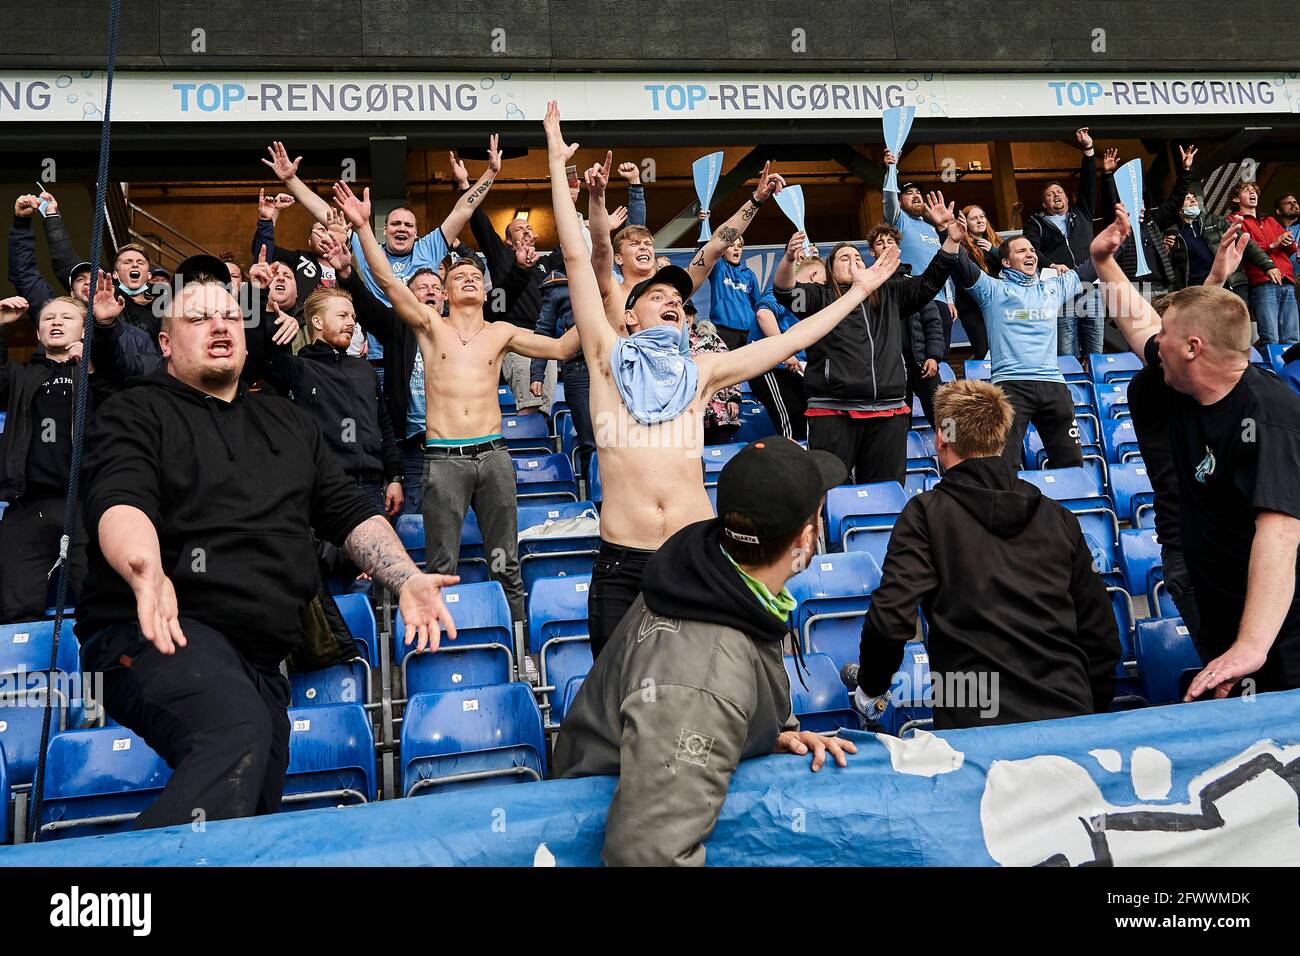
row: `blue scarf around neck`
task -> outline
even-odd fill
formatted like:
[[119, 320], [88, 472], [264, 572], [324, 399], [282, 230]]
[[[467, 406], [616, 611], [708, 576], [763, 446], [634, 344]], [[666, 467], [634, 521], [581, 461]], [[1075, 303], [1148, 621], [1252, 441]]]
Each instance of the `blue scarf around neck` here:
[[678, 418], [695, 397], [698, 381], [698, 367], [689, 354], [689, 331], [684, 327], [680, 332], [667, 324], [637, 332], [627, 338], [620, 338], [611, 351], [610, 362], [612, 376], [621, 398], [630, 415], [643, 425], [652, 425]]

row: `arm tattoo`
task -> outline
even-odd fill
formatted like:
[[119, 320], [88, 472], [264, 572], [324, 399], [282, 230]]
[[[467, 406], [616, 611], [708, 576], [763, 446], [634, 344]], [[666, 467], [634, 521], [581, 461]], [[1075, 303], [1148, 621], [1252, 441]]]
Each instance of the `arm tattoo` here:
[[741, 216], [744, 221], [751, 221], [757, 212], [759, 207], [751, 198], [741, 210]]
[[702, 248], [700, 252], [696, 258], [691, 264], [691, 266], [703, 266], [705, 263], [705, 256]]
[[728, 246], [735, 242], [740, 234], [738, 230], [732, 227], [723, 225], [719, 230], [717, 235], [719, 239], [724, 246]]
[[475, 203], [482, 195], [486, 193], [493, 183], [493, 179], [487, 179], [467, 197], [467, 203], [471, 205]]
[[370, 573], [373, 578], [395, 594], [399, 592], [406, 580], [419, 571], [404, 550], [398, 538], [382, 517], [374, 516], [359, 524], [348, 536], [343, 547], [348, 556], [357, 566]]

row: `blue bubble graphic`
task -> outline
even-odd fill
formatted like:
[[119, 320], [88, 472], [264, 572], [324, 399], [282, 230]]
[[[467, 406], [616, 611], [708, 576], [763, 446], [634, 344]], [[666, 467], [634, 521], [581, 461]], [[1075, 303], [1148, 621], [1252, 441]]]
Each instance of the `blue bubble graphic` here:
[[489, 89], [493, 87], [496, 81], [490, 77], [485, 77], [480, 82], [480, 87], [483, 89]]
[[72, 78], [68, 75], [60, 75], [56, 80], [56, 86], [60, 88], [68, 88], [72, 83]]
[[500, 74], [501, 79], [505, 80], [509, 80], [511, 78], [512, 74], [508, 72], [504, 72]]
[[501, 96], [493, 94], [490, 98], [490, 102], [494, 104], [499, 104], [501, 101]]
[[912, 90], [916, 90], [919, 86], [918, 80], [913, 79], [909, 79], [906, 84], [907, 89]]
[[933, 80], [934, 74], [932, 73], [923, 73], [923, 79], [928, 82]]
[[70, 104], [78, 102], [78, 95], [74, 93], [69, 93], [66, 98], [66, 102]]

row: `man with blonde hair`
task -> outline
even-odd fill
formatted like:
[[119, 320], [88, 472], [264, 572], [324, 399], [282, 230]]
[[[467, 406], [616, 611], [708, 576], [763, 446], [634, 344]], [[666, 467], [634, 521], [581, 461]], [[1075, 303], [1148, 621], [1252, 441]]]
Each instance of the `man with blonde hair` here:
[[1093, 241], [1091, 252], [1100, 279], [1115, 291], [1115, 308], [1109, 310], [1133, 351], [1163, 377], [1143, 374], [1130, 385], [1129, 400], [1138, 433], [1165, 425], [1178, 489], [1181, 544], [1200, 622], [1193, 635], [1205, 666], [1188, 687], [1186, 701], [1213, 689], [1217, 698], [1248, 688], [1258, 691], [1300, 688], [1300, 598], [1295, 589], [1300, 529], [1300, 399], [1281, 380], [1250, 365], [1250, 316], [1238, 296], [1211, 285], [1174, 292], [1162, 317], [1125, 278], [1113, 256], [1130, 231], [1129, 215], [1117, 204], [1115, 221]]
[[934, 398], [936, 447], [946, 474], [936, 488], [913, 498], [898, 518], [887, 551], [881, 581], [863, 625], [855, 705], [870, 718], [883, 711], [893, 675], [899, 670], [905, 643], [915, 637], [918, 604], [929, 622], [928, 648], [933, 682], [935, 728], [944, 729], [1023, 722], [1107, 711], [1113, 698], [1121, 646], [1106, 590], [1093, 567], [1091, 554], [1075, 515], [1008, 470], [1000, 457], [1015, 411], [998, 385], [968, 379], [942, 385]]

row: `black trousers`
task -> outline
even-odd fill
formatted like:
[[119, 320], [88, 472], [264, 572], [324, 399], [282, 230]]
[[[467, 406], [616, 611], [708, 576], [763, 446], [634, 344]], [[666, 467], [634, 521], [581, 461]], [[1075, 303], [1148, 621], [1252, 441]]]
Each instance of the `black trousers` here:
[[924, 417], [931, 427], [935, 428], [933, 405], [934, 397], [942, 381], [937, 374], [929, 378], [923, 378], [921, 374], [921, 367], [910, 362], [908, 366], [909, 387], [919, 400]]
[[1012, 469], [1022, 468], [1024, 436], [1031, 420], [1036, 427], [1043, 442], [1048, 461], [1048, 467], [1057, 468], [1080, 466], [1083, 462], [1078, 426], [1075, 420], [1073, 402], [1069, 391], [1065, 383], [1034, 381], [1004, 381], [999, 384], [1015, 410], [1015, 416], [1002, 457]]
[[969, 296], [958, 296], [958, 318], [961, 322], [968, 336], [972, 352], [972, 359], [981, 360], [988, 354], [988, 340], [986, 324], [982, 311]]
[[[15, 623], [44, 617], [50, 571], [59, 554], [60, 540], [64, 530], [65, 500], [61, 498], [18, 499], [8, 505], [0, 522], [0, 623]], [[70, 541], [69, 555], [71, 566], [70, 607], [85, 574], [85, 537], [79, 519]]]
[[718, 335], [726, 345], [729, 351], [733, 351], [747, 344], [749, 335], [749, 329], [734, 329], [715, 324], [715, 329]]
[[135, 732], [168, 763], [174, 772], [160, 797], [136, 821], [135, 830], [272, 813], [279, 810], [288, 762], [290, 729], [288, 719], [289, 683], [279, 671], [253, 667], [222, 634], [196, 620], [182, 617], [180, 623], [188, 644], [165, 656], [142, 637], [136, 622], [125, 623], [102, 630], [82, 651], [83, 668], [89, 672], [104, 671], [104, 709], [119, 723]]
[[757, 378], [750, 380], [751, 389], [754, 396], [766, 409], [773, 423], [783, 436], [797, 440], [803, 440], [807, 437], [806, 402], [802, 376], [781, 366]]
[[809, 419], [809, 449], [829, 451], [844, 463], [855, 483], [861, 484], [891, 480], [904, 483], [906, 474], [907, 436], [910, 429], [910, 413], [883, 417], [858, 419], [845, 415], [815, 416]]
[[643, 575], [649, 558], [656, 552], [616, 545], [602, 539], [593, 570], [588, 602], [588, 622], [593, 658], [598, 656], [639, 594]]

